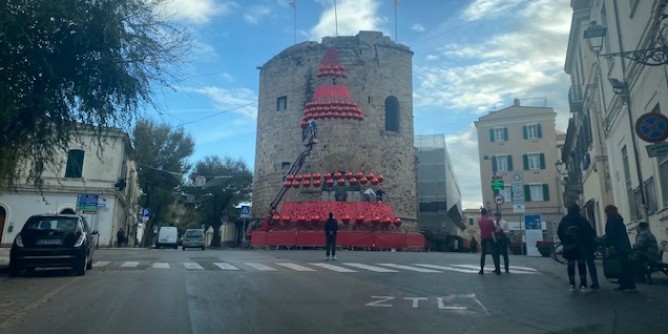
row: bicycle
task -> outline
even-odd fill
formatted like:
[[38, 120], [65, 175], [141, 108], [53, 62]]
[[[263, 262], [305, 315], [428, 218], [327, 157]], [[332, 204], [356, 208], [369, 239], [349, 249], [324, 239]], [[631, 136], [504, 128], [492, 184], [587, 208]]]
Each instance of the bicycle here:
[[[555, 242], [552, 248], [551, 257], [557, 262], [563, 264], [567, 264], [568, 260], [563, 257], [563, 246], [561, 242]], [[594, 253], [594, 260], [602, 260], [604, 256], [605, 252], [605, 247], [599, 238], [595, 240], [596, 246]]]

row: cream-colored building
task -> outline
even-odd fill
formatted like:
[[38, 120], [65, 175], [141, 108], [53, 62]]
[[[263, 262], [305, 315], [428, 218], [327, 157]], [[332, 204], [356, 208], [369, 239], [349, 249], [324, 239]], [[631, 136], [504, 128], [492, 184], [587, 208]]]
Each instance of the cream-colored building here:
[[[631, 1], [605, 0], [575, 0], [570, 3], [574, 11], [565, 70], [571, 75], [571, 81], [574, 86], [580, 86], [582, 106], [575, 105], [574, 123], [581, 123], [587, 115], [591, 124], [587, 127], [569, 127], [569, 136], [580, 137], [584, 131], [591, 129], [592, 137], [591, 143], [572, 143], [567, 150], [574, 152], [589, 152], [590, 163], [587, 169], [582, 169], [582, 188], [581, 205], [594, 202], [598, 228], [603, 226], [602, 210], [606, 204], [616, 204], [630, 229], [640, 220], [648, 220], [652, 231], [660, 241], [668, 239], [668, 153], [650, 157], [646, 147], [653, 144], [642, 140], [636, 129], [636, 123], [641, 116], [647, 113], [667, 114], [668, 108], [668, 82], [665, 63], [647, 57], [650, 52], [630, 53], [630, 51], [656, 48], [659, 40], [668, 38], [666, 0]], [[568, 165], [573, 172], [576, 160]]]
[[136, 235], [137, 218], [139, 210], [137, 203], [140, 192], [138, 187], [134, 161], [130, 159], [130, 141], [128, 135], [119, 129], [109, 129], [102, 141], [102, 149], [98, 149], [98, 142], [92, 130], [82, 130], [81, 140], [72, 141], [67, 151], [61, 152], [60, 156], [54, 159], [57, 163], [45, 166], [45, 171], [42, 177], [44, 181], [42, 192], [26, 181], [27, 174], [19, 172], [13, 189], [0, 189], [0, 218], [4, 218], [4, 225], [0, 233], [0, 243], [4, 246], [10, 246], [17, 234], [31, 215], [45, 213], [81, 213], [93, 229], [99, 231], [98, 245], [104, 247], [116, 244], [116, 234], [122, 227], [128, 236], [128, 246], [133, 246]]
[[[556, 114], [551, 107], [539, 107], [521, 106], [519, 100], [515, 99], [513, 105], [481, 117], [475, 123], [477, 131], [483, 202], [493, 214], [496, 210], [495, 198], [500, 194], [505, 200], [498, 208], [509, 224], [521, 227], [526, 214], [540, 214], [545, 238], [551, 239], [557, 225], [563, 214], [563, 205], [561, 196], [559, 179], [555, 164], [559, 159], [555, 123]], [[493, 191], [491, 185], [494, 174], [504, 181], [504, 188], [499, 191]]]

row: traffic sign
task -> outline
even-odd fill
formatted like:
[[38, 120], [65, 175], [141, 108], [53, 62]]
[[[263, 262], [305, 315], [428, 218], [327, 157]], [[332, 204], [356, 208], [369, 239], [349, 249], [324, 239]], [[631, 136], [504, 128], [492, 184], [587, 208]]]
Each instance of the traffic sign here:
[[98, 201], [99, 195], [79, 194], [77, 197], [77, 210], [80, 211], [90, 213], [96, 213], [98, 208]]
[[517, 204], [513, 203], [513, 213], [524, 213], [525, 211], [525, 204]]
[[141, 219], [143, 222], [147, 222], [149, 220], [150, 214], [150, 208], [143, 208], [141, 212]]
[[647, 152], [649, 157], [653, 157], [662, 156], [668, 154], [668, 142], [663, 142], [659, 143], [648, 145], [646, 147]]
[[642, 115], [638, 118], [635, 124], [635, 130], [638, 136], [643, 140], [652, 143], [662, 142], [668, 139], [668, 118], [661, 113], [651, 112]]
[[250, 206], [246, 205], [242, 205], [240, 208], [240, 215], [242, 218], [246, 218], [250, 216]]
[[499, 194], [496, 196], [495, 197], [495, 202], [497, 205], [501, 205], [505, 203], [505, 199], [503, 195]]

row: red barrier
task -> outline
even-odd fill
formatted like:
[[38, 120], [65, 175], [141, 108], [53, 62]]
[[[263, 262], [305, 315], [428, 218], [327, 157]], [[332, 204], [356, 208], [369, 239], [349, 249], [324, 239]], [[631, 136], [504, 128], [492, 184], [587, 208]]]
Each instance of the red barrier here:
[[296, 239], [296, 231], [277, 231], [275, 232], [267, 232], [265, 236], [265, 245], [270, 246], [291, 246], [295, 245]]
[[373, 247], [374, 241], [374, 237], [372, 232], [351, 232], [345, 231], [337, 233], [337, 245], [342, 246], [348, 247], [352, 246], [357, 247]]
[[324, 233], [322, 231], [312, 232], [300, 231], [296, 233], [296, 238], [295, 242], [297, 246], [325, 246], [326, 242]]
[[259, 247], [264, 246], [266, 245], [265, 238], [266, 232], [262, 231], [256, 231], [252, 233], [251, 234], [251, 245], [254, 247]]
[[407, 237], [407, 247], [416, 248], [424, 248], [425, 246], [425, 239], [423, 235], [418, 233], [413, 233], [415, 234], [408, 234]]
[[378, 234], [374, 234], [374, 241], [375, 247], [380, 248], [402, 248], [406, 247], [407, 243], [407, 238], [406, 234], [401, 234], [397, 233], [393, 234], [387, 233], [380, 233]]

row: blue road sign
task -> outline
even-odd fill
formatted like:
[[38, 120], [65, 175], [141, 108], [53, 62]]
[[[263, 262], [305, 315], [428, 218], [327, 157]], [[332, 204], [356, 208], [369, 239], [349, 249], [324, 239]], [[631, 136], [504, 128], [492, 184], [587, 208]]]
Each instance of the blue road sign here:
[[96, 212], [98, 207], [98, 203], [99, 195], [79, 194], [77, 197], [77, 210], [85, 212]]
[[641, 115], [636, 121], [635, 128], [637, 135], [644, 141], [653, 143], [665, 141], [668, 137], [668, 117], [664, 116], [663, 114], [652, 112]]
[[525, 220], [525, 229], [530, 230], [540, 230], [542, 229], [541, 222], [541, 215], [539, 214], [530, 214], [524, 216]]
[[249, 216], [250, 214], [250, 206], [246, 205], [242, 205], [240, 208], [240, 212], [241, 216]]
[[141, 217], [144, 218], [148, 219], [150, 216], [150, 209], [148, 208], [143, 208], [141, 214], [142, 214]]

